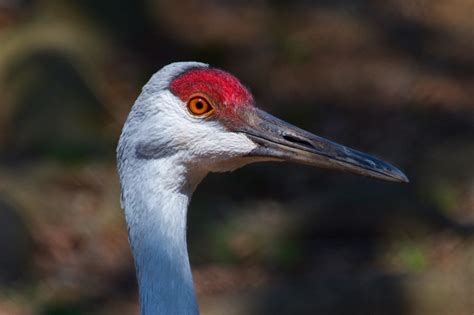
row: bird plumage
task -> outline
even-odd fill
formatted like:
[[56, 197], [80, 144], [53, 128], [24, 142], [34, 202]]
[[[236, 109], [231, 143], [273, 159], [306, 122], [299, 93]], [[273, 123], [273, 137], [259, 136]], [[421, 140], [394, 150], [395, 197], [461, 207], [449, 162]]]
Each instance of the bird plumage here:
[[[144, 87], [132, 108], [123, 128], [117, 150], [118, 171], [121, 183], [122, 203], [129, 232], [129, 239], [135, 263], [139, 288], [141, 311], [142, 315], [159, 314], [193, 315], [199, 313], [193, 283], [186, 242], [186, 220], [188, 206], [193, 192], [201, 180], [210, 172], [230, 171], [249, 163], [270, 160], [284, 160], [349, 171], [362, 175], [393, 181], [407, 181], [403, 173], [385, 162], [303, 131], [257, 109], [251, 93], [233, 76], [224, 71], [211, 68], [206, 64], [194, 62], [179, 62], [166, 66], [156, 73]], [[189, 103], [196, 95], [213, 109], [205, 116], [190, 110]]]
[[118, 168], [121, 180], [122, 194], [122, 202], [129, 230], [129, 237], [137, 270], [142, 314], [197, 314], [198, 310], [193, 286], [186, 245], [186, 214], [190, 198], [196, 186], [209, 171], [229, 170], [237, 167], [236, 162], [232, 162], [232, 155], [237, 156], [251, 151], [256, 145], [244, 136], [226, 132], [223, 126], [216, 122], [209, 121], [205, 124], [189, 115], [179, 98], [171, 93], [169, 86], [173, 78], [191, 68], [207, 68], [207, 65], [199, 63], [176, 63], [162, 69], [149, 80], [135, 103], [124, 126], [118, 147]]

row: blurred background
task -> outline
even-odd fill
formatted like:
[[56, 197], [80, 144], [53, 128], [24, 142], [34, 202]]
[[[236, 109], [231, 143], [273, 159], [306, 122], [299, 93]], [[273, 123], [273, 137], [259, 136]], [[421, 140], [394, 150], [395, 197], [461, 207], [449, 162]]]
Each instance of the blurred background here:
[[226, 1], [0, 0], [0, 315], [24, 315], [138, 314], [137, 287], [119, 197], [114, 151], [121, 128], [132, 103], [151, 74], [172, 61], [199, 60], [230, 71], [250, 87], [262, 109], [327, 138], [380, 156], [403, 169], [411, 180], [409, 185], [398, 185], [290, 164], [255, 164], [230, 174], [210, 174], [196, 191], [189, 213], [189, 247], [202, 314], [437, 314], [471, 315], [474, 311], [474, 53], [474, 2], [470, 0], [410, 0]]

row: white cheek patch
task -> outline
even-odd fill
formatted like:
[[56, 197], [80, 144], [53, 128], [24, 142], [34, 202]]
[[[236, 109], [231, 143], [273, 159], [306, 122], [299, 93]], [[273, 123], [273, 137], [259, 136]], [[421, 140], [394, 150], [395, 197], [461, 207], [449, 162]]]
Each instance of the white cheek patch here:
[[137, 157], [148, 158], [159, 158], [178, 153], [185, 160], [196, 162], [210, 171], [219, 170], [229, 170], [249, 163], [251, 159], [243, 157], [256, 148], [256, 144], [243, 134], [229, 131], [211, 117], [202, 119], [194, 117], [188, 112], [185, 103], [168, 91], [164, 91], [155, 98], [156, 113], [146, 122], [147, 126], [144, 128], [136, 147]]

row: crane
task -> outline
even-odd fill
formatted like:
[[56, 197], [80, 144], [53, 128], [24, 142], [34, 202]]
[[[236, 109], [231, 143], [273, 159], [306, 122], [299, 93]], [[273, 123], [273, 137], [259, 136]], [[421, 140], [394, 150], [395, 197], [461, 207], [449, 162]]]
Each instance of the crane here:
[[117, 148], [117, 161], [121, 187], [121, 202], [128, 228], [130, 245], [134, 259], [139, 290], [141, 315], [160, 314], [189, 315], [199, 314], [187, 249], [186, 232], [187, 209], [193, 192], [202, 179], [210, 172], [222, 172], [231, 171], [250, 163], [264, 161], [288, 161], [331, 169], [335, 169], [392, 182], [408, 182], [407, 177], [395, 167], [374, 157], [335, 143], [291, 125], [257, 108], [252, 94], [230, 73], [199, 62], [175, 62], [164, 67], [152, 76], [135, 102], [124, 125]]

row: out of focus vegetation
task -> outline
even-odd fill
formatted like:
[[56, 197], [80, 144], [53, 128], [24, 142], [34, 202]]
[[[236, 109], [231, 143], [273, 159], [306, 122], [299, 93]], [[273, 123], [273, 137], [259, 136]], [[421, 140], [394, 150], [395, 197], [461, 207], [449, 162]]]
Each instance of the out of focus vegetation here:
[[405, 170], [412, 181], [409, 185], [396, 185], [293, 165], [258, 164], [230, 174], [213, 174], [198, 188], [191, 206], [189, 236], [191, 259], [203, 314], [474, 314], [474, 148], [474, 2], [470, 0], [428, 0], [209, 1], [118, 1], [0, 0], [0, 314], [17, 315], [136, 314], [138, 309], [134, 272], [119, 200], [119, 185], [115, 171], [114, 148], [128, 110], [149, 76], [170, 61], [199, 60], [229, 70], [250, 87], [263, 108], [313, 132], [388, 159]]

